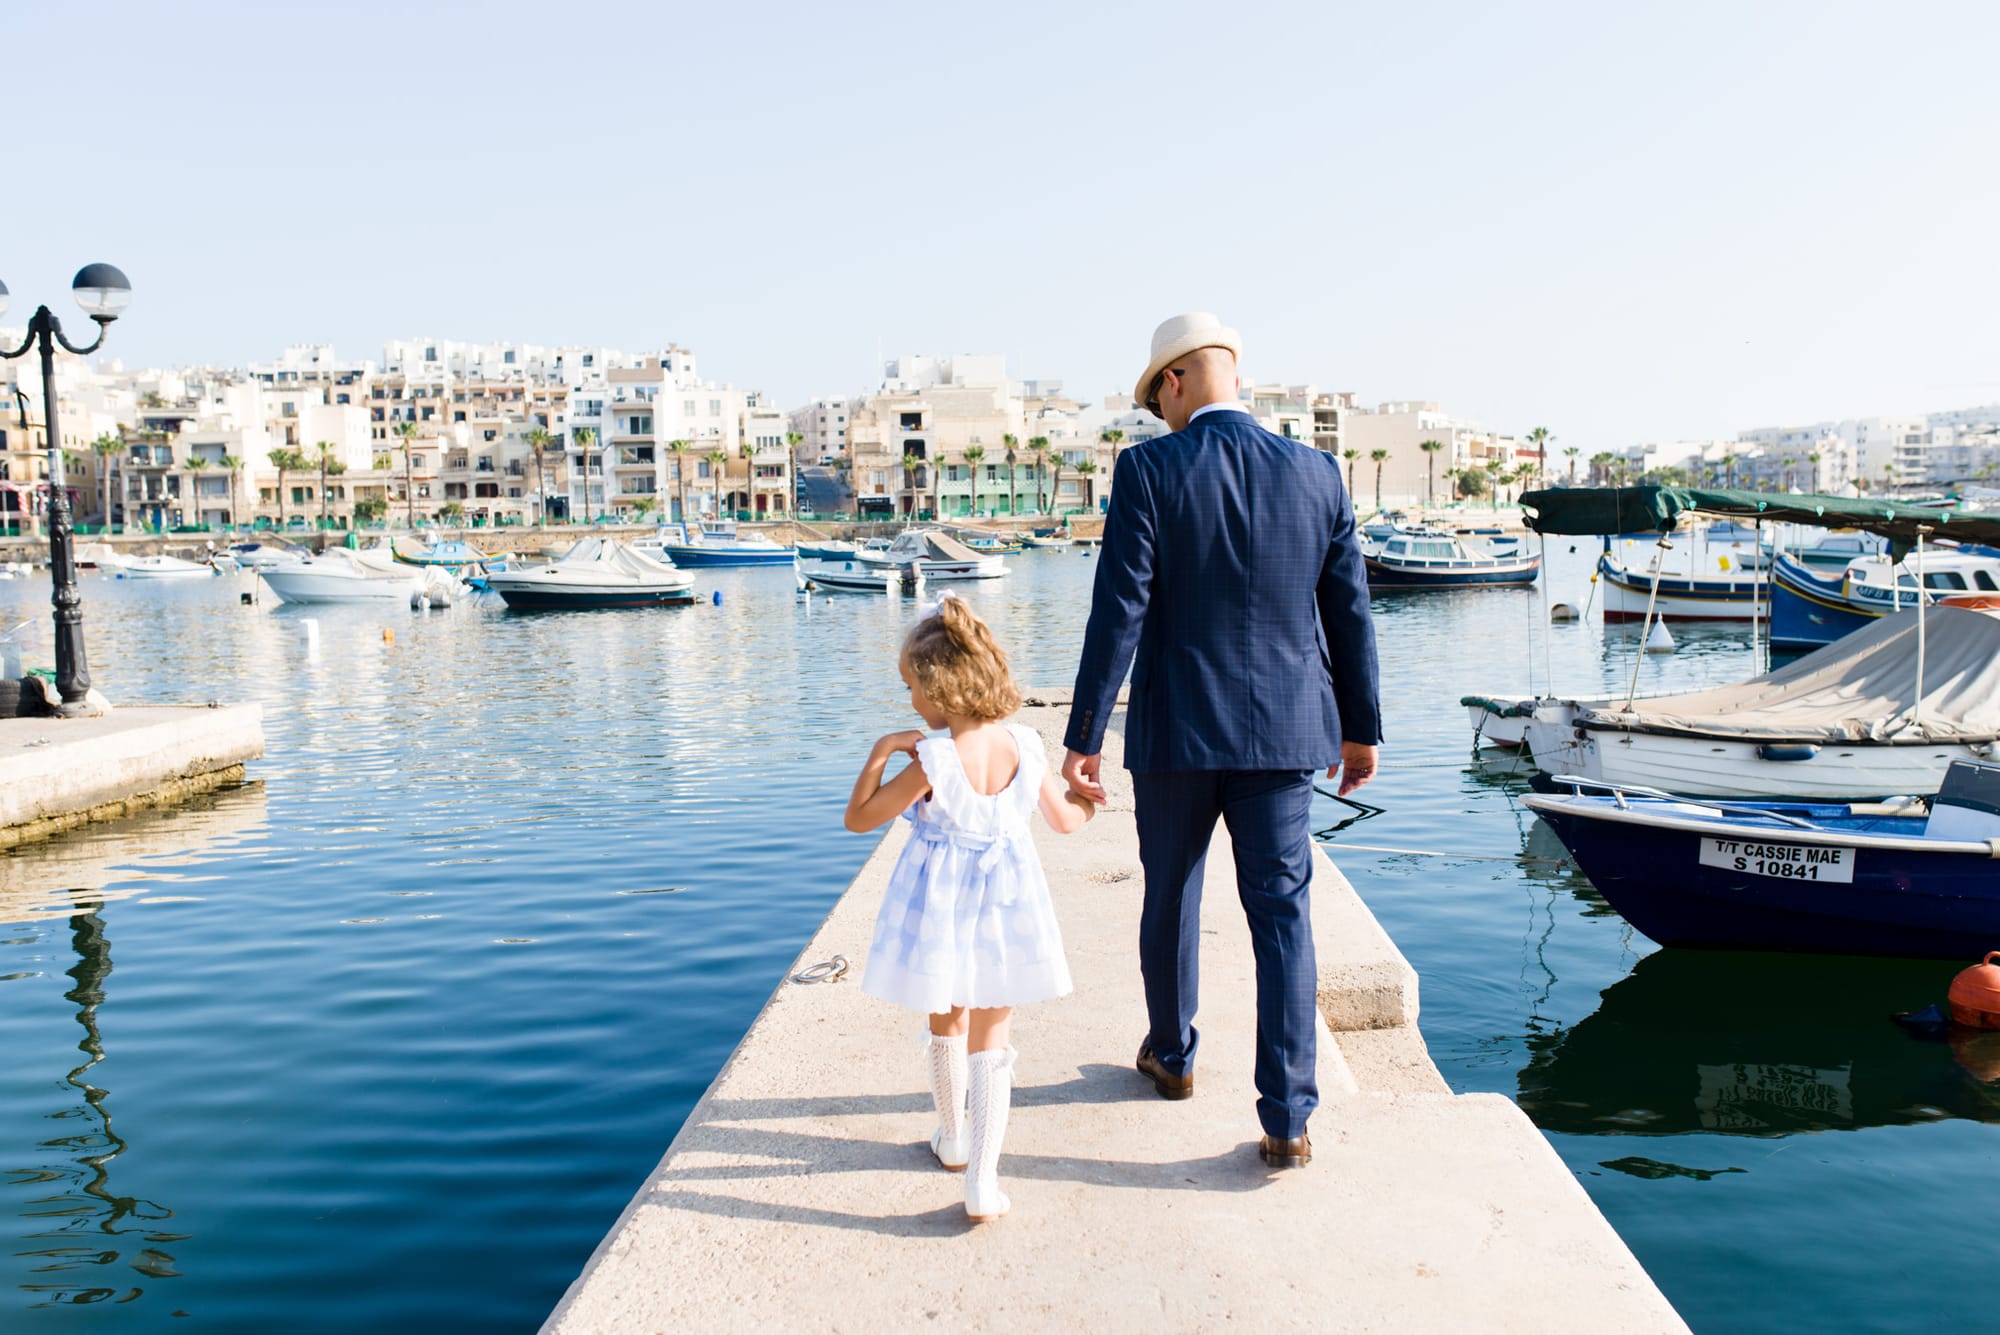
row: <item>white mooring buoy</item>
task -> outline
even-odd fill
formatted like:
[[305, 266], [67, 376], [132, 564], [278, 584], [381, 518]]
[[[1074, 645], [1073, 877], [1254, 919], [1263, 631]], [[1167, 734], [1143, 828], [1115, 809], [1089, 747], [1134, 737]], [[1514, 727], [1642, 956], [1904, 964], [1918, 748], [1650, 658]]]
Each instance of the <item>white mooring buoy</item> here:
[[1651, 653], [1669, 653], [1675, 651], [1676, 645], [1664, 621], [1656, 621], [1645, 642], [1645, 651]]

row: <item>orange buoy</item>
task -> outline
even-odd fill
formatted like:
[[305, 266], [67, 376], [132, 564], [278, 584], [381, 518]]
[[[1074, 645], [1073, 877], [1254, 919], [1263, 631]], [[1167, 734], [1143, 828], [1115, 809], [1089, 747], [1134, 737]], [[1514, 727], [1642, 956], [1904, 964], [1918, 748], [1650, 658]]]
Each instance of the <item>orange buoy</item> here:
[[1955, 977], [1948, 990], [1948, 1004], [1952, 1019], [1957, 1024], [1984, 1029], [2000, 1029], [2000, 964], [2000, 950], [1988, 954], [1983, 962], [1965, 969]]

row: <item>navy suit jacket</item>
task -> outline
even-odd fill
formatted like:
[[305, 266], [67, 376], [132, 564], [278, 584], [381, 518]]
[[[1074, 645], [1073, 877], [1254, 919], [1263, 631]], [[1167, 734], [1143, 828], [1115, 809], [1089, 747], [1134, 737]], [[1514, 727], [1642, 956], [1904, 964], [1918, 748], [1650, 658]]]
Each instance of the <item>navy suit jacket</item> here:
[[1364, 566], [1350, 501], [1334, 456], [1264, 430], [1246, 413], [1227, 409], [1203, 414], [1182, 431], [1129, 448], [1118, 458], [1065, 744], [1081, 754], [1097, 754], [1128, 665], [1132, 671], [1124, 758], [1133, 772], [1321, 769], [1338, 761], [1342, 738], [1370, 745], [1381, 742], [1377, 656]]

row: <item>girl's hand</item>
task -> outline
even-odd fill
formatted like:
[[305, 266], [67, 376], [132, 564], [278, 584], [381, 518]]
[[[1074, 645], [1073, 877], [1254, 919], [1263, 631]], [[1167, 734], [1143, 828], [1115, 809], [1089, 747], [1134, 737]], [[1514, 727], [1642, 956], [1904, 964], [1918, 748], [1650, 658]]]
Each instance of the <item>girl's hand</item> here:
[[927, 737], [926, 733], [916, 730], [908, 730], [885, 735], [876, 741], [874, 749], [876, 754], [885, 757], [900, 752], [908, 755], [914, 760], [917, 756], [917, 745]]

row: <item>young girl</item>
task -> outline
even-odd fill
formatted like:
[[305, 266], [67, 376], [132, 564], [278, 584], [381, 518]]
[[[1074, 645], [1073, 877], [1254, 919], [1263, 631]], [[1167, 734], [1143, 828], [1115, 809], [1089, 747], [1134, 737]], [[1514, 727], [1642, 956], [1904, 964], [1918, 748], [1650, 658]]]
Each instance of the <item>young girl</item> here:
[[[988, 628], [961, 598], [949, 596], [906, 637], [899, 664], [914, 710], [939, 736], [917, 731], [891, 733], [876, 742], [853, 790], [844, 823], [852, 832], [872, 831], [902, 813], [914, 827], [893, 872], [873, 932], [863, 991], [929, 1015], [926, 1061], [939, 1122], [929, 1144], [938, 1161], [950, 1171], [966, 1170], [965, 1210], [974, 1223], [998, 1218], [1010, 1205], [998, 1184], [997, 1167], [1011, 1096], [1010, 1022], [1013, 1006], [1064, 995], [1072, 987], [1048, 887], [1026, 823], [1036, 807], [1057, 832], [1073, 833], [1096, 809], [1049, 774], [1037, 734], [1027, 727], [1002, 723], [1021, 706], [1006, 655]], [[885, 784], [885, 766], [899, 752], [914, 761]]]

